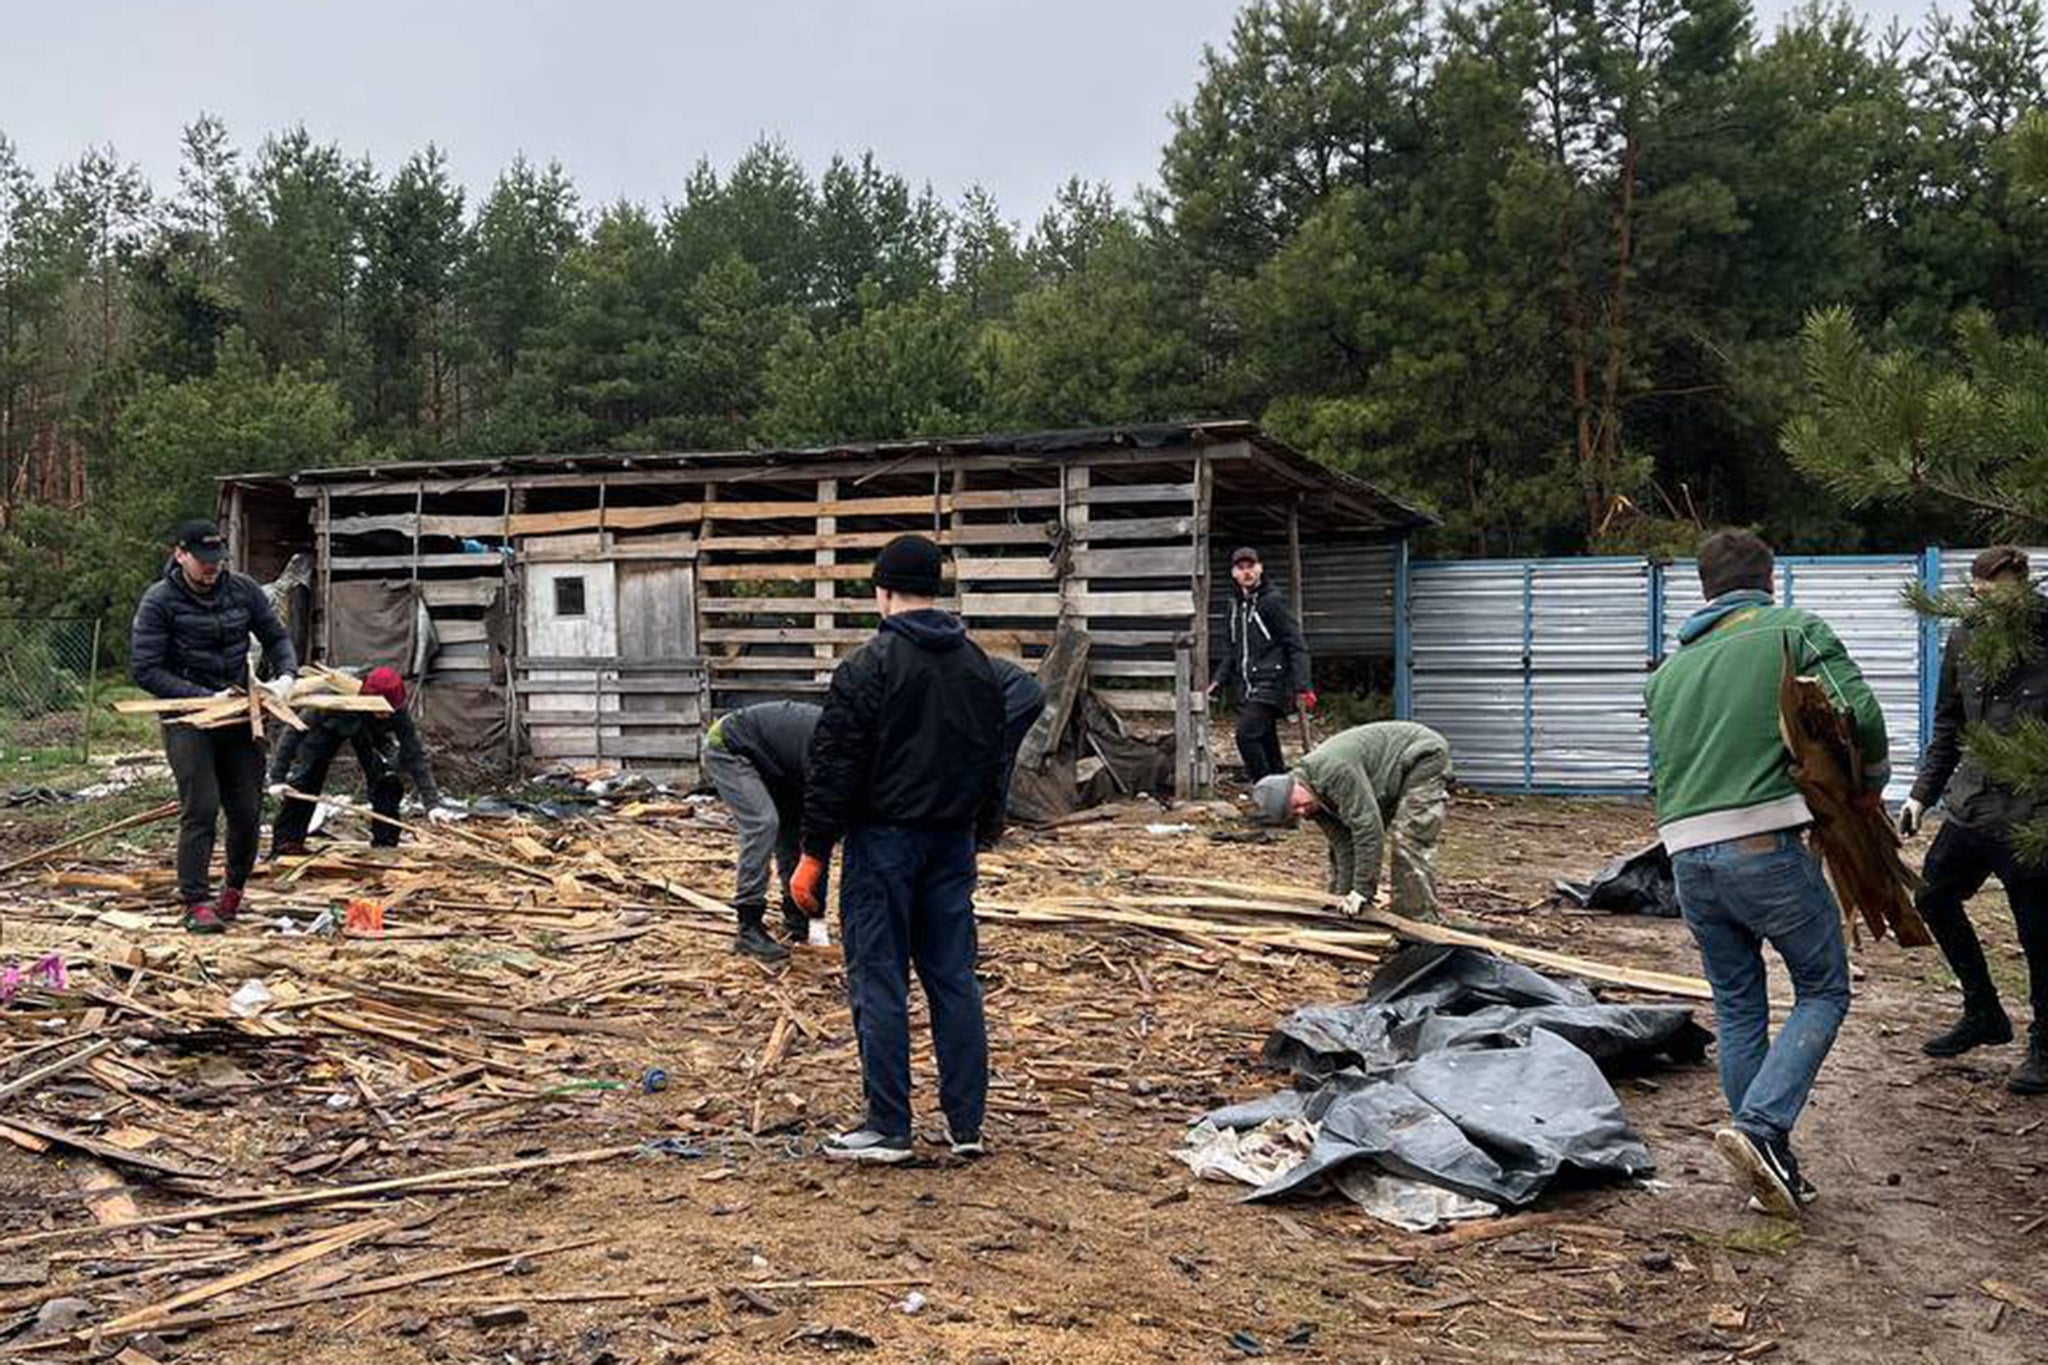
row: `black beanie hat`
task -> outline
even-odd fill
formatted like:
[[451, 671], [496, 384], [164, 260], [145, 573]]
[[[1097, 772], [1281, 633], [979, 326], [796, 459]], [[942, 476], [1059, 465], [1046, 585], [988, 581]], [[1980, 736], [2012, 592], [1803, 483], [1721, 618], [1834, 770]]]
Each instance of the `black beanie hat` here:
[[874, 564], [873, 583], [878, 587], [919, 597], [936, 598], [942, 595], [942, 553], [938, 545], [927, 537], [915, 534], [897, 536], [883, 547]]

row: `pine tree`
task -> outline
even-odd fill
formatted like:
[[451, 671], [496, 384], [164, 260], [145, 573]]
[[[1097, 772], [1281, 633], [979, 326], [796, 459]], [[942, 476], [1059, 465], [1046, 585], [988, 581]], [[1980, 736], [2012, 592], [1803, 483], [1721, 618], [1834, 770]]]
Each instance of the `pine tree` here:
[[[1804, 330], [1804, 353], [1812, 393], [1810, 408], [1785, 426], [1782, 446], [1798, 467], [1852, 503], [1947, 501], [1967, 508], [1989, 537], [2027, 539], [2048, 527], [2048, 345], [2035, 337], [2008, 338], [1982, 313], [1966, 313], [1956, 324], [1954, 357], [1938, 359], [1870, 348], [1844, 309], [1815, 313]], [[1968, 660], [1979, 675], [1995, 683], [2039, 656], [2042, 615], [2048, 607], [2031, 583], [1974, 594], [1930, 594], [1916, 584], [1905, 589], [1907, 603], [1924, 615], [1969, 626]], [[1993, 779], [2024, 793], [2048, 795], [2048, 723], [2036, 718], [2002, 732], [1975, 725], [1964, 734], [1966, 751]], [[2015, 845], [2029, 861], [2048, 862], [2048, 814], [2013, 832]]]

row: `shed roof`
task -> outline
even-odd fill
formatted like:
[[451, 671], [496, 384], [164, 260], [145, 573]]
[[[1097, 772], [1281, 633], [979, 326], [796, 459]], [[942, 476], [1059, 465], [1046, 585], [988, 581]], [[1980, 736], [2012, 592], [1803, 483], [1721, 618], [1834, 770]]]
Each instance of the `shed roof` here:
[[303, 470], [290, 475], [253, 474], [223, 476], [223, 484], [316, 486], [335, 483], [394, 482], [551, 474], [706, 470], [737, 465], [772, 467], [825, 462], [870, 462], [950, 455], [1012, 455], [1057, 463], [1069, 457], [1110, 448], [1159, 451], [1242, 442], [1262, 458], [1259, 464], [1289, 491], [1320, 494], [1372, 529], [1403, 532], [1437, 524], [1436, 518], [1355, 477], [1323, 466], [1251, 422], [1240, 420], [1120, 425], [1017, 433], [969, 435], [748, 450], [554, 453], [473, 459], [407, 461]]

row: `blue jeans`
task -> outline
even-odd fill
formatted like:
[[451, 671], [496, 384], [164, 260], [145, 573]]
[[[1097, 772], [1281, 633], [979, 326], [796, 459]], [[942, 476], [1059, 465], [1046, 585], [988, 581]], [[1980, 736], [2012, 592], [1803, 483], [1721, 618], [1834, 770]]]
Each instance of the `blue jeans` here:
[[909, 1137], [911, 1130], [908, 1004], [909, 968], [913, 962], [927, 999], [943, 1109], [955, 1137], [981, 1133], [988, 1081], [987, 1041], [982, 995], [975, 973], [978, 950], [972, 898], [976, 883], [975, 832], [971, 826], [940, 830], [869, 826], [855, 828], [846, 837], [841, 884], [841, 929], [849, 997], [861, 1061], [868, 1128], [885, 1135]]
[[[1717, 843], [1675, 854], [1673, 862], [1681, 911], [1700, 948], [1704, 970], [1714, 995], [1720, 1078], [1737, 1127], [1753, 1135], [1776, 1140], [1788, 1139], [1848, 1010], [1849, 977], [1840, 910], [1816, 859], [1796, 832], [1782, 831]], [[1765, 967], [1760, 945], [1768, 941], [1784, 961], [1794, 987], [1795, 1003], [1774, 1042], [1770, 1037]]]

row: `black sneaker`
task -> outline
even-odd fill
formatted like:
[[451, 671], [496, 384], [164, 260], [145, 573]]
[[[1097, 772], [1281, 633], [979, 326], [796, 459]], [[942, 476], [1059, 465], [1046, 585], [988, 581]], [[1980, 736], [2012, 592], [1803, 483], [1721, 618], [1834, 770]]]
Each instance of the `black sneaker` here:
[[1801, 1205], [1795, 1191], [1800, 1183], [1797, 1162], [1788, 1145], [1781, 1141], [1768, 1141], [1732, 1127], [1719, 1130], [1714, 1137], [1714, 1149], [1749, 1189], [1763, 1212], [1790, 1219], [1798, 1215]]
[[2008, 1080], [2007, 1087], [2010, 1092], [2022, 1095], [2048, 1094], [2048, 1042], [2036, 1041], [2030, 1045], [2027, 1056], [2019, 1066], [2014, 1069]]
[[914, 1154], [909, 1136], [889, 1136], [866, 1128], [832, 1136], [822, 1144], [820, 1149], [825, 1157], [832, 1160], [880, 1164], [897, 1164], [910, 1160]]
[[1945, 1058], [1959, 1056], [1977, 1047], [2009, 1043], [2014, 1036], [2009, 1018], [2000, 1008], [1989, 1011], [1968, 1011], [1949, 1029], [1925, 1041], [1922, 1045], [1922, 1052], [1930, 1057]]
[[[1818, 1198], [1819, 1192], [1816, 1186], [1801, 1173], [1795, 1172], [1792, 1194], [1801, 1207], [1811, 1206]], [[1757, 1197], [1751, 1196], [1746, 1205], [1751, 1212], [1766, 1214], [1770, 1212]]]
[[788, 959], [788, 950], [770, 936], [761, 922], [751, 920], [741, 923], [733, 944], [733, 951], [767, 962], [779, 962]]
[[983, 1135], [978, 1131], [957, 1134], [949, 1134], [948, 1140], [952, 1156], [963, 1159], [975, 1159], [985, 1155], [988, 1149]]

